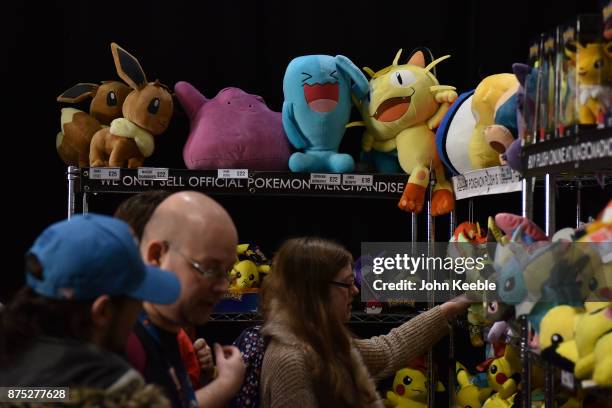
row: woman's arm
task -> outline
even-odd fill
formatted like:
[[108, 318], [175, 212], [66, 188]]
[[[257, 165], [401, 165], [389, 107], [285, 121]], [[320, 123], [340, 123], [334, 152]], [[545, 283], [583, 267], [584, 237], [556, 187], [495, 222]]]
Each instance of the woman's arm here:
[[449, 332], [449, 320], [466, 310], [470, 303], [465, 298], [461, 297], [431, 309], [408, 321], [397, 328], [393, 329], [386, 335], [360, 340], [355, 340], [355, 344], [359, 351], [371, 375], [377, 380], [393, 375], [398, 370], [405, 367], [411, 360], [424, 354], [429, 349], [441, 338]]

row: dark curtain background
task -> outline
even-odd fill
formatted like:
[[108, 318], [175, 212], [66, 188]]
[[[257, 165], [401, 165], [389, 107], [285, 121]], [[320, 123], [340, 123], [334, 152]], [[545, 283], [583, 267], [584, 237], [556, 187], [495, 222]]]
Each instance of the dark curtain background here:
[[[66, 216], [66, 169], [55, 153], [55, 136], [59, 129], [59, 105], [54, 99], [65, 89], [78, 82], [95, 82], [117, 78], [109, 46], [113, 40], [138, 57], [150, 80], [158, 79], [171, 86], [179, 80], [188, 80], [210, 98], [225, 86], [235, 86], [264, 97], [270, 107], [279, 111], [282, 103], [282, 80], [285, 67], [293, 57], [308, 54], [345, 54], [361, 67], [368, 65], [376, 69], [389, 65], [399, 47], [407, 52], [418, 46], [430, 46], [435, 56], [451, 54], [452, 58], [437, 66], [440, 83], [455, 85], [460, 93], [473, 87], [486, 75], [510, 71], [512, 62], [525, 62], [529, 39], [582, 12], [599, 12], [599, 2], [582, 0], [490, 2], [486, 1], [354, 1], [339, 3], [328, 1], [291, 2], [237, 1], [103, 1], [89, 2], [68, 0], [59, 2], [14, 2], [2, 5], [2, 76], [4, 95], [3, 197], [5, 261], [0, 286], [0, 301], [6, 302], [23, 281], [23, 254], [43, 227]], [[220, 197], [236, 220], [243, 242], [258, 242], [270, 253], [287, 235], [318, 234], [339, 239], [357, 255], [360, 241], [398, 241], [410, 239], [410, 216], [395, 209], [395, 202], [374, 200], [230, 197]], [[181, 151], [189, 130], [186, 117], [179, 110], [166, 133], [156, 139], [156, 152], [145, 164], [152, 166], [184, 168]], [[475, 215], [485, 225], [487, 216], [500, 211], [520, 211], [519, 193], [475, 200]], [[574, 192], [564, 192], [559, 203], [558, 227], [575, 225]], [[584, 214], [593, 215], [605, 204], [606, 192], [596, 188], [584, 192]], [[111, 213], [124, 196], [92, 196], [90, 210]], [[348, 131], [342, 148], [357, 155], [359, 147], [359, 130]], [[436, 223], [438, 240], [448, 240], [447, 220], [444, 216]], [[467, 202], [458, 202], [459, 222], [467, 218]]]

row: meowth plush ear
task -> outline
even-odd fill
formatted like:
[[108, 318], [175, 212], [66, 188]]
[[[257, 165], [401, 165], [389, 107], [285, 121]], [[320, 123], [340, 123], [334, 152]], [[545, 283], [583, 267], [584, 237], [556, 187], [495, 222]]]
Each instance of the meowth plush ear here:
[[152, 154], [154, 150], [154, 136], [163, 133], [167, 128], [173, 113], [173, 99], [168, 89], [158, 81], [148, 82], [140, 64], [137, 59], [113, 42], [111, 48], [117, 71], [120, 77], [133, 88], [126, 98], [122, 108], [123, 118], [114, 119], [109, 128], [101, 129], [93, 136], [90, 149], [90, 163], [92, 167], [108, 166], [115, 167], [123, 167], [127, 164], [129, 168], [141, 167], [144, 163], [144, 159]]

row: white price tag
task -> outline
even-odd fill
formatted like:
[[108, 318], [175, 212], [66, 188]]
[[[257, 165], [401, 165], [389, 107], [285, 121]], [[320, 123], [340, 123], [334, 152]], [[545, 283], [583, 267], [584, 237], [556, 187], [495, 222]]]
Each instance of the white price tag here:
[[575, 389], [574, 388], [574, 375], [570, 372], [563, 370], [561, 372], [561, 382], [563, 386], [571, 390]]
[[373, 186], [373, 176], [371, 175], [343, 174], [342, 177], [342, 185], [367, 186]]
[[120, 180], [120, 168], [112, 168], [97, 167], [93, 168], [90, 168], [89, 173], [89, 179], [96, 180]]
[[169, 168], [148, 168], [138, 168], [137, 178], [140, 180], [168, 180], [169, 172]]
[[522, 187], [520, 179], [520, 174], [506, 166], [499, 166], [489, 168], [481, 169], [469, 172], [452, 178], [455, 195], [457, 200], [476, 196], [505, 193], [509, 192], [520, 191]]
[[248, 169], [218, 169], [218, 173], [217, 177], [220, 178], [233, 178], [244, 179], [248, 178]]
[[313, 173], [311, 173], [310, 180], [311, 184], [334, 185], [341, 185], [341, 174]]

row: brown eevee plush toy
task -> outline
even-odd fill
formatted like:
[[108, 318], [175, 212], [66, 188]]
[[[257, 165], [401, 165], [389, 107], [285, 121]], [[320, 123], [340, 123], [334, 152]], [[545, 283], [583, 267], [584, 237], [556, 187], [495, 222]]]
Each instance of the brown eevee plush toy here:
[[118, 75], [133, 89], [126, 98], [122, 108], [123, 118], [119, 118], [112, 121], [110, 127], [101, 129], [95, 133], [91, 142], [89, 159], [91, 167], [125, 167], [134, 168], [142, 166], [145, 158], [150, 156], [154, 149], [154, 135], [159, 135], [167, 129], [173, 113], [173, 98], [167, 88], [158, 81], [148, 82], [138, 60], [116, 44], [112, 42], [111, 49]]
[[122, 116], [122, 109], [123, 103], [130, 90], [128, 86], [118, 81], [105, 81], [100, 85], [89, 83], [79, 83], [70, 88], [57, 97], [57, 102], [78, 103], [91, 96], [90, 114], [74, 108], [62, 108], [61, 113], [61, 129], [56, 138], [56, 148], [61, 159], [68, 165], [77, 165], [81, 167], [89, 167], [90, 143], [93, 135], [105, 125], [108, 126], [113, 120]]

